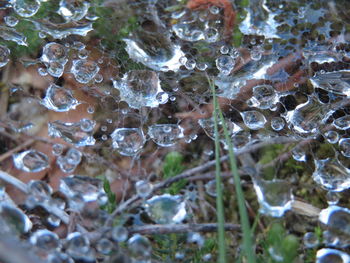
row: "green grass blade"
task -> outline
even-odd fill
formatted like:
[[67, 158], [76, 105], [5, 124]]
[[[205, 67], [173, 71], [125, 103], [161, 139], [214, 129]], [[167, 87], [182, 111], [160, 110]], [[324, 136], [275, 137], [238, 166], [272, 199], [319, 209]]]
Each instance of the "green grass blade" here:
[[249, 263], [255, 263], [256, 259], [254, 249], [254, 243], [253, 245], [251, 230], [247, 212], [245, 205], [245, 201], [243, 191], [241, 185], [241, 181], [238, 172], [236, 160], [234, 155], [232, 142], [230, 137], [228, 131], [224, 118], [218, 103], [215, 91], [215, 86], [213, 82], [209, 80], [213, 95], [213, 100], [214, 108], [215, 112], [218, 112], [223, 128], [226, 142], [228, 146], [229, 152], [229, 161], [235, 184], [235, 188], [238, 204], [241, 224], [243, 237], [243, 249], [248, 262]]
[[226, 263], [226, 250], [225, 233], [224, 226], [225, 222], [224, 215], [223, 199], [222, 188], [221, 175], [220, 152], [220, 148], [218, 122], [218, 107], [217, 102], [218, 101], [214, 100], [214, 110], [213, 114], [214, 120], [215, 145], [215, 157], [216, 163], [215, 167], [216, 189], [216, 204], [218, 219], [218, 224], [219, 258], [218, 263]]

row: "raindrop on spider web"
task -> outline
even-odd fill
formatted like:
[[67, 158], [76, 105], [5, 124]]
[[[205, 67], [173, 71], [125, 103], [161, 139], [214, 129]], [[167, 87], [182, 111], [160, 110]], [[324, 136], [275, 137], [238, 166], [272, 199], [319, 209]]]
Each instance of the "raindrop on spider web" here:
[[29, 150], [22, 152], [14, 154], [13, 155], [13, 161], [16, 168], [25, 172], [39, 172], [44, 170], [48, 168], [49, 166], [49, 160], [48, 156], [43, 153], [36, 150]]
[[137, 128], [119, 128], [115, 129], [111, 135], [110, 135], [113, 141], [112, 145], [114, 149], [116, 149], [121, 155], [128, 156], [134, 156], [139, 153], [142, 149], [146, 141], [146, 139], [142, 130], [143, 129]]
[[153, 141], [158, 145], [164, 147], [169, 147], [175, 145], [178, 140], [184, 137], [183, 130], [184, 130], [180, 125], [174, 124], [155, 124], [148, 127], [148, 134]]
[[45, 96], [41, 103], [43, 105], [48, 109], [58, 112], [66, 112], [72, 109], [75, 109], [79, 104], [79, 102], [74, 98], [71, 90], [64, 88], [54, 84], [51, 84], [48, 88]]

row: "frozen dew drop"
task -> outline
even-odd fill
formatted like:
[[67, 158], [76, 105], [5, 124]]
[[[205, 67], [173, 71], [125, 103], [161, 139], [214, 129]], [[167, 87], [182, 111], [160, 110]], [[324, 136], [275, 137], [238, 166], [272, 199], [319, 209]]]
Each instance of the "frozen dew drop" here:
[[290, 210], [294, 199], [291, 189], [290, 185], [287, 181], [276, 179], [271, 181], [261, 180], [254, 180], [254, 188], [261, 208], [260, 211], [264, 214], [274, 217], [282, 217], [286, 211]]
[[13, 28], [12, 27], [0, 26], [0, 37], [4, 39], [5, 40], [16, 42], [19, 45], [28, 46], [27, 40], [25, 36], [23, 34], [18, 32]]
[[204, 32], [205, 40], [210, 43], [214, 43], [214, 42], [218, 41], [219, 37], [219, 33], [217, 29], [213, 27], [209, 27], [204, 30]]
[[207, 64], [203, 62], [200, 62], [196, 64], [196, 68], [200, 71], [205, 71], [208, 67], [208, 65]]
[[58, 156], [59, 156], [63, 153], [64, 147], [64, 145], [60, 144], [53, 144], [52, 147], [52, 151], [53, 155]]
[[104, 135], [101, 136], [101, 138], [104, 142], [105, 141], [108, 139], [108, 136], [104, 134]]
[[339, 140], [339, 147], [341, 151], [342, 155], [348, 158], [350, 157], [350, 138], [343, 138]]
[[58, 78], [62, 76], [64, 71], [64, 65], [58, 62], [54, 61], [52, 62], [50, 62], [47, 69], [48, 74], [49, 74], [54, 77]]
[[77, 261], [88, 262], [94, 262], [95, 260], [95, 256], [93, 251], [90, 247], [90, 243], [87, 237], [78, 232], [72, 232], [74, 233], [70, 233], [67, 237], [67, 247], [66, 251], [71, 257]]
[[[91, 125], [95, 126], [95, 122], [90, 120], [86, 121], [86, 119], [83, 119], [78, 122], [72, 123], [67, 123], [60, 121], [55, 121], [48, 124], [48, 133], [50, 137], [57, 138], [61, 138], [65, 141], [79, 147], [93, 145], [95, 144], [95, 140], [93, 137], [92, 132]], [[87, 127], [85, 125], [88, 121], [89, 126], [89, 131], [85, 131]]]
[[146, 139], [142, 130], [143, 129], [137, 128], [116, 128], [110, 136], [112, 138], [113, 142], [112, 144], [113, 148], [117, 150], [121, 155], [128, 156], [134, 156], [141, 151], [146, 141]]
[[39, 172], [44, 170], [49, 167], [49, 158], [43, 153], [36, 150], [29, 150], [19, 153], [13, 155], [13, 161], [16, 168], [25, 172]]
[[106, 238], [101, 238], [103, 239], [98, 240], [96, 246], [97, 251], [102, 254], [107, 255], [111, 253], [113, 249], [113, 244], [110, 240]]
[[60, 191], [68, 197], [72, 198], [77, 195], [81, 196], [84, 202], [93, 202], [98, 200], [101, 196], [105, 194], [103, 187], [103, 183], [100, 179], [83, 176], [73, 175], [67, 177], [61, 178], [59, 188]]
[[61, 170], [62, 171], [65, 173], [72, 173], [79, 164], [81, 161], [82, 157], [82, 153], [76, 149], [72, 148], [70, 148], [67, 152], [65, 156], [62, 156], [62, 155], [57, 158], [57, 164]]
[[175, 145], [178, 140], [184, 137], [183, 131], [184, 129], [180, 126], [176, 124], [156, 124], [149, 126], [148, 133], [148, 134], [153, 141], [158, 145], [164, 147], [169, 147]]
[[48, 75], [47, 69], [42, 67], [40, 67], [39, 69], [38, 67], [38, 72], [40, 76], [44, 76], [43, 77]]
[[94, 107], [90, 106], [87, 108], [87, 112], [90, 114], [93, 114], [95, 111]]
[[19, 16], [24, 17], [26, 18], [31, 17], [37, 13], [39, 9], [41, 4], [39, 0], [14, 0], [13, 7], [13, 9]]
[[2, 232], [8, 232], [8, 234], [13, 234], [18, 235], [26, 233], [30, 231], [32, 227], [32, 223], [25, 213], [21, 210], [15, 207], [7, 205], [2, 205], [0, 208], [0, 222], [2, 230]]
[[96, 74], [95, 78], [94, 79], [95, 83], [101, 83], [103, 80], [103, 75], [101, 74]]
[[306, 248], [313, 248], [318, 246], [319, 245], [319, 241], [317, 235], [313, 232], [308, 232], [304, 234], [303, 238], [303, 242]]
[[10, 54], [10, 48], [9, 50], [6, 46], [0, 45], [0, 68], [6, 66], [7, 64], [10, 60], [9, 58]]
[[54, 84], [51, 84], [46, 91], [46, 94], [44, 98], [41, 102], [42, 105], [51, 110], [58, 112], [66, 112], [72, 109], [75, 109], [78, 104], [79, 106], [79, 102], [74, 98], [71, 90], [62, 87]]
[[203, 236], [199, 233], [195, 232], [191, 232], [187, 234], [187, 243], [194, 243], [199, 247], [201, 248], [204, 244], [205, 240]]
[[335, 158], [330, 158], [318, 160], [314, 159], [315, 165], [315, 169], [312, 176], [315, 182], [322, 186], [325, 189], [331, 191], [339, 192], [344, 190], [350, 188], [350, 170], [344, 166], [340, 163], [337, 157], [333, 157]]
[[339, 201], [340, 198], [338, 193], [336, 192], [334, 192], [328, 191], [326, 195], [326, 199], [329, 206], [333, 205], [337, 205]]
[[60, 243], [59, 237], [54, 233], [48, 230], [44, 229], [34, 232], [31, 236], [30, 239], [31, 244], [41, 249], [47, 250], [48, 251], [53, 250], [59, 247]]
[[128, 236], [128, 232], [126, 228], [122, 226], [116, 226], [112, 228], [111, 235], [112, 239], [117, 242], [123, 242], [127, 240]]
[[224, 45], [220, 47], [220, 53], [224, 55], [228, 54], [230, 50], [229, 46], [225, 45]]
[[229, 75], [233, 69], [235, 65], [235, 61], [231, 56], [227, 55], [220, 55], [216, 60], [216, 66], [218, 70], [219, 70], [221, 74], [225, 75]]
[[183, 65], [185, 65], [187, 61], [188, 60], [186, 56], [183, 56], [179, 58], [179, 62]]
[[184, 65], [186, 68], [186, 69], [191, 70], [193, 70], [196, 66], [196, 61], [193, 59], [187, 59], [187, 60]]
[[339, 140], [339, 135], [337, 131], [332, 130], [325, 132], [325, 134], [324, 135], [326, 139], [329, 143], [334, 144], [338, 142]]
[[50, 263], [74, 263], [74, 261], [68, 254], [56, 251], [54, 252], [49, 254], [48, 257], [47, 262]]
[[205, 189], [207, 194], [213, 197], [216, 197], [217, 196], [216, 187], [216, 180], [211, 180], [205, 184]]
[[242, 112], [241, 115], [243, 119], [244, 124], [250, 129], [254, 130], [258, 130], [264, 127], [266, 122], [266, 120], [265, 116], [261, 113], [257, 111], [244, 111], [246, 112]]
[[100, 69], [98, 65], [93, 61], [82, 59], [78, 59], [80, 60], [74, 60], [72, 65], [71, 72], [79, 83], [86, 84], [90, 82], [96, 75]]
[[56, 228], [60, 226], [61, 222], [60, 218], [56, 217], [58, 216], [52, 215], [50, 214], [46, 219], [48, 225], [53, 228]]
[[26, 201], [26, 206], [30, 208], [31, 209], [37, 206], [43, 205], [48, 203], [51, 199], [52, 189], [46, 182], [38, 180], [31, 180], [28, 184], [28, 190], [29, 194]]
[[78, 21], [85, 17], [91, 4], [87, 1], [71, 0], [61, 0], [59, 6], [58, 14], [59, 14], [67, 21]]
[[259, 85], [254, 87], [253, 88], [253, 95], [251, 99], [252, 107], [256, 107], [262, 109], [268, 109], [273, 107], [277, 102], [277, 97], [275, 89], [270, 85]]
[[58, 63], [64, 65], [67, 63], [68, 59], [68, 52], [66, 47], [61, 44], [55, 42], [51, 42], [46, 44], [43, 48], [42, 55], [40, 58], [41, 61], [45, 63], [57, 62]]
[[271, 128], [276, 131], [281, 131], [285, 126], [285, 120], [284, 122], [283, 118], [279, 117], [273, 117], [271, 120]]
[[177, 195], [175, 196], [168, 194], [164, 194], [162, 195], [157, 195], [146, 201], [145, 204], [146, 211], [150, 218], [155, 222], [159, 224], [168, 224], [181, 223], [185, 218], [187, 214], [185, 207], [185, 202], [181, 200], [181, 197]]
[[333, 125], [338, 129], [343, 130], [349, 129], [350, 127], [350, 115], [347, 115], [336, 119], [333, 121]]
[[306, 162], [306, 154], [304, 149], [300, 146], [297, 146], [292, 149], [292, 156], [294, 160], [301, 162]]
[[15, 27], [18, 24], [19, 20], [14, 16], [6, 16], [5, 15], [4, 20], [7, 26], [11, 27]]
[[253, 47], [253, 49], [251, 51], [250, 55], [251, 59], [255, 61], [259, 61], [262, 57], [262, 54], [263, 52], [260, 47]]
[[204, 254], [202, 257], [202, 260], [205, 262], [209, 262], [212, 258], [212, 254], [210, 253], [206, 253], [208, 254]]
[[327, 248], [323, 248], [319, 250], [318, 250], [316, 254], [316, 263], [346, 263], [350, 262], [350, 255], [349, 255], [346, 253], [336, 249]]
[[134, 234], [128, 241], [128, 249], [131, 257], [135, 260], [142, 260], [142, 262], [148, 262], [145, 260], [147, 260], [151, 257], [152, 247], [150, 241], [146, 237], [139, 234]]
[[209, 9], [210, 13], [215, 15], [218, 14], [219, 14], [220, 10], [220, 8], [214, 5], [210, 6]]
[[151, 192], [153, 187], [152, 184], [147, 181], [143, 180], [139, 180], [141, 181], [137, 181], [135, 185], [136, 191], [139, 197], [144, 198], [148, 196]]
[[[130, 108], [140, 109], [142, 107], [157, 107], [162, 102], [167, 102], [167, 95], [161, 88], [160, 81], [158, 75], [155, 71], [143, 70], [134, 70], [130, 71], [124, 75], [121, 81], [113, 81], [114, 87], [120, 91], [121, 100], [127, 102]], [[159, 97], [159, 93], [163, 93], [161, 97]]]
[[80, 51], [79, 49], [78, 56], [80, 59], [84, 59], [88, 58], [89, 52], [89, 51], [85, 49], [81, 49]]

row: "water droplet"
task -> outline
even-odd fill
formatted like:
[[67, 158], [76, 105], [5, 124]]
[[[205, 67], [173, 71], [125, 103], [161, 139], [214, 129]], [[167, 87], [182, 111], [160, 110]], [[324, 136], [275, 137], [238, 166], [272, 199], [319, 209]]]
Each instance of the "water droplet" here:
[[136, 182], [135, 186], [137, 194], [142, 198], [144, 198], [148, 196], [151, 192], [153, 187], [148, 181], [141, 180]]
[[112, 147], [113, 146], [121, 155], [128, 156], [133, 156], [140, 152], [142, 149], [146, 141], [145, 137], [141, 128], [118, 128], [110, 135], [113, 141]]
[[19, 45], [28, 46], [26, 38], [24, 35], [18, 32], [13, 28], [10, 27], [0, 26], [0, 37], [4, 39], [5, 40], [16, 42]]
[[222, 55], [216, 59], [216, 66], [218, 70], [219, 70], [221, 74], [225, 75], [229, 75], [233, 69], [235, 65], [235, 60], [230, 56], [226, 55]]
[[40, 7], [40, 3], [41, 4], [39, 0], [15, 0], [13, 4], [13, 9], [19, 16], [28, 18], [36, 14], [38, 11]]
[[150, 258], [151, 257], [152, 247], [150, 241], [145, 237], [139, 234], [134, 234], [128, 241], [128, 249], [132, 258], [136, 260], [140, 260], [144, 261]]
[[[207, 194], [213, 197], [216, 197], [217, 196], [216, 187], [216, 180], [211, 180], [205, 184], [205, 189]], [[220, 186], [223, 187], [223, 186], [224, 185]]]
[[292, 149], [292, 156], [294, 160], [301, 162], [306, 162], [306, 154], [304, 149], [300, 146], [297, 146]]
[[[88, 132], [83, 130], [81, 126], [85, 127], [85, 119], [82, 119], [81, 121], [73, 123], [66, 123], [59, 121], [52, 122], [48, 124], [48, 133], [50, 137], [57, 138], [61, 138], [65, 141], [69, 143], [73, 144], [79, 147], [91, 145], [95, 145], [95, 140], [92, 135], [92, 130], [90, 126], [89, 127]], [[94, 127], [95, 125], [94, 121], [88, 120], [89, 125], [93, 124]]]
[[88, 262], [96, 260], [93, 252], [90, 247], [90, 243], [87, 237], [78, 232], [72, 232], [74, 233], [70, 233], [67, 237], [67, 247], [66, 252], [72, 257], [76, 260], [81, 260], [85, 262], [85, 260]]
[[187, 59], [187, 60], [184, 65], [186, 68], [186, 69], [191, 70], [193, 70], [196, 66], [196, 61], [193, 59]]
[[148, 133], [148, 134], [153, 141], [158, 145], [164, 147], [169, 147], [175, 145], [176, 143], [179, 139], [184, 137], [183, 130], [184, 129], [180, 126], [175, 124], [154, 124], [156, 125], [149, 126]]
[[71, 90], [58, 86], [54, 84], [51, 84], [47, 90], [44, 98], [41, 102], [42, 105], [51, 110], [58, 112], [66, 112], [72, 109], [75, 109], [78, 104], [79, 106], [79, 102], [74, 98]]
[[54, 42], [50, 42], [45, 45], [42, 52], [42, 56], [40, 58], [41, 61], [48, 64], [52, 62], [56, 62], [60, 64], [65, 65], [68, 61], [68, 52], [66, 48], [66, 47], [61, 44]]
[[350, 156], [350, 138], [343, 138], [339, 140], [339, 147], [341, 151], [342, 155], [349, 158]]
[[58, 156], [59, 156], [63, 153], [64, 147], [64, 145], [60, 144], [53, 144], [52, 147], [52, 151], [53, 155]]
[[128, 232], [126, 228], [122, 226], [116, 226], [114, 227], [113, 228], [111, 234], [112, 239], [117, 242], [123, 242], [127, 240], [128, 236]]
[[261, 113], [257, 111], [244, 111], [246, 112], [242, 112], [241, 115], [243, 119], [245, 125], [250, 129], [254, 130], [258, 130], [264, 127], [266, 122], [266, 120], [265, 116]]
[[327, 248], [323, 248], [319, 250], [318, 249], [316, 256], [316, 263], [346, 263], [350, 262], [350, 256], [346, 253], [339, 250]]
[[162, 196], [157, 195], [146, 201], [145, 204], [146, 211], [150, 218], [155, 222], [159, 224], [165, 224], [178, 223], [182, 222], [185, 218], [187, 214], [185, 207], [185, 202], [180, 199], [182, 198], [178, 195], [174, 196], [167, 194], [160, 195]]
[[197, 244], [198, 247], [202, 247], [204, 244], [205, 240], [202, 235], [196, 232], [190, 232], [189, 234], [188, 232], [187, 238], [187, 242], [189, 243], [193, 243]]
[[334, 205], [336, 205], [339, 201], [340, 198], [338, 193], [336, 192], [329, 192], [331, 191], [327, 192], [326, 197], [327, 202], [329, 206]]
[[305, 234], [303, 238], [303, 242], [306, 248], [313, 248], [318, 246], [319, 242], [317, 235], [313, 232], [309, 232], [305, 233]]
[[204, 30], [204, 32], [205, 40], [210, 43], [214, 43], [214, 42], [218, 41], [219, 37], [219, 33], [217, 29], [213, 27], [209, 27]]
[[278, 117], [273, 117], [271, 120], [271, 128], [276, 131], [279, 131], [283, 129], [285, 125], [285, 123], [283, 119], [284, 118]]
[[129, 107], [139, 109], [142, 107], [159, 107], [160, 99], [158, 94], [162, 93], [162, 101], [166, 101], [167, 94], [161, 89], [160, 82], [157, 72], [146, 70], [135, 70], [129, 72], [125, 74], [121, 81], [113, 81], [114, 87], [120, 91], [121, 100], [122, 100], [128, 103]]
[[87, 13], [90, 6], [90, 3], [86, 1], [82, 1], [74, 0], [73, 1], [69, 0], [61, 0], [59, 6], [58, 14], [59, 14], [67, 21], [78, 21], [82, 19]]
[[32, 227], [32, 223], [29, 219], [26, 214], [19, 209], [12, 206], [4, 205], [3, 204], [0, 208], [0, 222], [1, 224], [2, 232], [10, 234], [14, 234], [17, 235], [26, 233], [30, 231]]
[[347, 115], [336, 119], [333, 121], [333, 125], [338, 129], [342, 130], [346, 130], [346, 129], [350, 128], [350, 115]]
[[52, 189], [46, 182], [37, 180], [31, 180], [28, 184], [28, 189], [29, 195], [27, 196], [26, 205], [28, 207], [31, 209], [38, 206], [44, 205], [44, 203], [48, 203], [51, 199]]
[[74, 60], [72, 65], [71, 72], [79, 83], [86, 84], [92, 80], [96, 75], [100, 69], [98, 65], [93, 61], [86, 60], [82, 59], [78, 60]]
[[0, 68], [6, 66], [9, 61], [10, 51], [6, 46], [0, 45]]
[[113, 248], [113, 244], [109, 239], [103, 238], [99, 240], [98, 239], [96, 246], [97, 251], [102, 254], [106, 255], [110, 254]]
[[59, 247], [60, 243], [59, 237], [54, 233], [50, 231], [45, 229], [42, 229], [35, 232], [31, 235], [30, 240], [31, 244], [41, 249], [48, 250], [48, 251], [53, 250]]
[[332, 131], [327, 131], [324, 135], [326, 139], [329, 143], [333, 144], [337, 143], [339, 139], [339, 135], [338, 132], [331, 130]]
[[11, 27], [15, 27], [17, 25], [19, 21], [16, 17], [12, 16], [6, 16], [5, 15], [4, 20], [7, 26]]
[[72, 148], [70, 148], [67, 152], [65, 156], [59, 156], [57, 159], [57, 164], [62, 171], [66, 173], [72, 173], [79, 164], [81, 161], [82, 157], [82, 153], [76, 149]]
[[278, 180], [276, 179], [271, 181], [261, 180], [254, 180], [254, 188], [256, 192], [259, 203], [261, 207], [260, 211], [264, 214], [274, 217], [282, 217], [286, 211], [290, 210], [294, 199], [291, 189], [290, 185], [287, 181], [283, 180]]
[[262, 109], [267, 109], [271, 108], [277, 103], [278, 99], [276, 95], [276, 93], [274, 89], [271, 85], [260, 85], [253, 87], [253, 95], [251, 99], [250, 98], [251, 107], [256, 107]]
[[55, 252], [49, 254], [48, 257], [48, 263], [74, 263], [74, 260], [68, 255], [64, 253], [55, 251]]
[[28, 172], [39, 172], [49, 167], [49, 158], [44, 154], [36, 150], [29, 150], [19, 153], [13, 155], [13, 161], [16, 168], [23, 171]]
[[312, 176], [316, 183], [320, 184], [324, 189], [331, 191], [339, 192], [344, 190], [350, 188], [350, 170], [343, 166], [339, 161], [337, 157], [333, 158], [330, 158], [318, 160], [314, 160], [315, 164], [315, 170]]

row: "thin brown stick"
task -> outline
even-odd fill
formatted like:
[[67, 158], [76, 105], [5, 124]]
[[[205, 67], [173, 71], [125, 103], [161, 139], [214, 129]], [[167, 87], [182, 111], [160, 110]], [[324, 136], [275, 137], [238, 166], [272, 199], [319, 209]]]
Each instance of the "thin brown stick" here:
[[30, 139], [14, 148], [1, 155], [0, 156], [0, 162], [5, 160], [6, 159], [10, 157], [15, 153], [29, 146], [35, 142], [35, 140], [31, 139]]
[[[150, 234], [148, 235], [157, 234], [163, 234], [178, 233], [201, 232], [217, 232], [217, 223], [206, 223], [204, 224], [177, 224], [161, 225], [157, 224], [157, 225], [134, 226], [128, 228], [128, 232], [131, 234], [137, 233], [142, 234]], [[236, 231], [240, 230], [240, 225], [236, 224], [225, 224], [225, 231]]]

